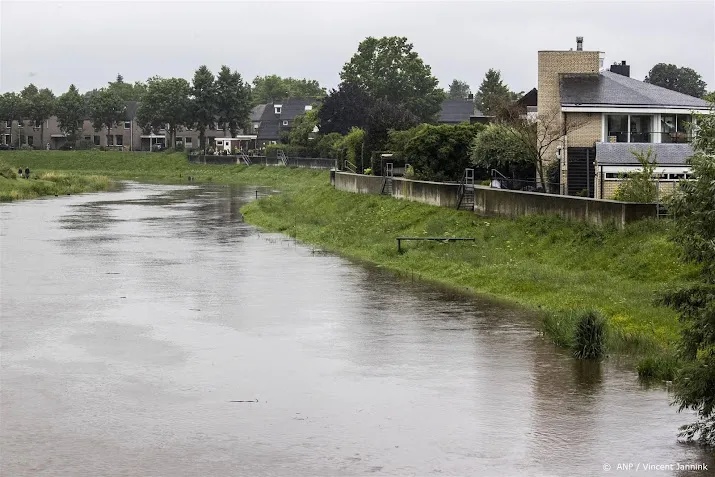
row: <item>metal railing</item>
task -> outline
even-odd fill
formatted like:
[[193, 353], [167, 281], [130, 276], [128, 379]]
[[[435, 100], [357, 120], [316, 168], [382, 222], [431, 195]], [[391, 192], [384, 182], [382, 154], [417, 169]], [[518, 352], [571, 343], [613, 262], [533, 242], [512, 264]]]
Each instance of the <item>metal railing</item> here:
[[655, 143], [657, 139], [661, 143], [690, 143], [692, 139], [692, 135], [686, 132], [641, 132], [613, 131], [609, 131], [607, 137], [607, 142], [628, 143]]
[[356, 173], [357, 169], [356, 170], [356, 165], [351, 162], [347, 159], [344, 162], [344, 168], [349, 171], [353, 173]]
[[455, 207], [458, 209], [460, 208], [467, 192], [467, 190], [474, 190], [474, 169], [470, 168], [465, 169], [463, 177], [460, 180], [457, 194], [458, 194], [457, 206]]
[[278, 150], [277, 153], [277, 157], [280, 159], [284, 166], [288, 167], [288, 160], [286, 155], [283, 150]]

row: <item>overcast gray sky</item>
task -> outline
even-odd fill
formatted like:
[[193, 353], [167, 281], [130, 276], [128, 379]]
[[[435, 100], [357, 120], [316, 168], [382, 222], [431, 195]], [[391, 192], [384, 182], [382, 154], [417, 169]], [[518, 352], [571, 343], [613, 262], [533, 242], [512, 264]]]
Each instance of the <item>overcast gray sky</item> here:
[[366, 36], [405, 35], [445, 88], [455, 78], [468, 82], [475, 92], [488, 68], [500, 69], [504, 80], [515, 91], [527, 91], [536, 85], [537, 50], [575, 48], [575, 36], [584, 36], [584, 49], [605, 51], [607, 64], [625, 59], [632, 66], [631, 76], [641, 80], [655, 63], [664, 62], [693, 68], [700, 73], [711, 91], [715, 88], [715, 2], [692, 0], [619, 2], [553, 1], [384, 1], [380, 2], [230, 1], [68, 1], [0, 0], [0, 92], [18, 91], [31, 82], [62, 94], [72, 82], [83, 91], [104, 85], [121, 73], [127, 81], [145, 80], [152, 75], [190, 78], [198, 65], [205, 64], [215, 72], [223, 63], [238, 71], [247, 79], [269, 74], [315, 79], [325, 86], [334, 87], [339, 81], [339, 72]]

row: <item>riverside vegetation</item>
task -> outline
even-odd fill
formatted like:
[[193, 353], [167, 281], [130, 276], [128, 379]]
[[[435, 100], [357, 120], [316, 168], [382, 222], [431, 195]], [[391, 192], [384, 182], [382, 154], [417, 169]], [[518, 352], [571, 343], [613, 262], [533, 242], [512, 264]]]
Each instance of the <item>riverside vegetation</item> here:
[[[138, 154], [94, 151], [76, 152], [17, 151], [2, 155], [13, 168], [26, 165], [36, 172], [71, 176], [86, 175], [154, 182], [186, 182], [189, 175], [197, 182], [230, 183], [279, 187], [283, 193], [252, 202], [242, 209], [246, 220], [266, 230], [288, 233], [307, 243], [316, 244], [350, 258], [372, 262], [399, 274], [417, 276], [440, 284], [497, 298], [541, 312], [544, 316], [543, 331], [557, 344], [592, 357], [594, 353], [582, 342], [584, 333], [603, 333], [604, 327], [597, 316], [602, 313], [607, 322], [605, 342], [598, 344], [598, 353], [625, 354], [639, 357], [638, 372], [642, 377], [671, 380], [678, 365], [675, 350], [679, 336], [676, 312], [658, 302], [667, 289], [690, 284], [697, 278], [698, 266], [679, 261], [679, 248], [669, 240], [674, 228], [670, 221], [647, 220], [628, 225], [624, 230], [568, 222], [557, 217], [483, 218], [471, 213], [378, 196], [356, 195], [331, 188], [327, 171], [257, 166], [218, 166], [190, 164], [182, 154]], [[399, 236], [468, 236], [478, 238], [474, 243], [415, 242], [407, 245], [406, 252], [398, 255], [394, 237]], [[584, 316], [590, 316], [589, 321], [580, 323]]]

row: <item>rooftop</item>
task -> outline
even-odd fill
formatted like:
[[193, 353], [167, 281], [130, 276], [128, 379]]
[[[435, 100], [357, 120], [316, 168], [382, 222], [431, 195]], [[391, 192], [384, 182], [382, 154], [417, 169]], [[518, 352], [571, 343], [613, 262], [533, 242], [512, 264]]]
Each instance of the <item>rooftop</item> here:
[[607, 165], [611, 164], [622, 165], [640, 165], [636, 157], [632, 152], [640, 152], [647, 155], [648, 150], [652, 148], [653, 154], [652, 158], [659, 165], [686, 165], [688, 158], [694, 154], [694, 152], [690, 144], [675, 144], [669, 143], [665, 144], [651, 143], [599, 143], [596, 143], [596, 157], [598, 165]]
[[561, 106], [623, 106], [661, 108], [697, 109], [709, 109], [710, 105], [707, 101], [644, 82], [608, 71], [603, 71], [598, 74], [573, 74], [561, 75], [560, 84]]

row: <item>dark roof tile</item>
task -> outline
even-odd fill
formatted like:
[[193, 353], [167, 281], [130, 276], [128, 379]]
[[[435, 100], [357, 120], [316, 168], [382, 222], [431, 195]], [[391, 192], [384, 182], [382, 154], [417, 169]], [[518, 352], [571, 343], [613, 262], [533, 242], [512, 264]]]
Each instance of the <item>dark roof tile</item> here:
[[640, 152], [647, 155], [648, 150], [652, 148], [656, 163], [660, 165], [685, 165], [688, 158], [694, 154], [691, 144], [657, 143], [596, 143], [596, 160], [598, 165], [640, 165], [633, 152]]

